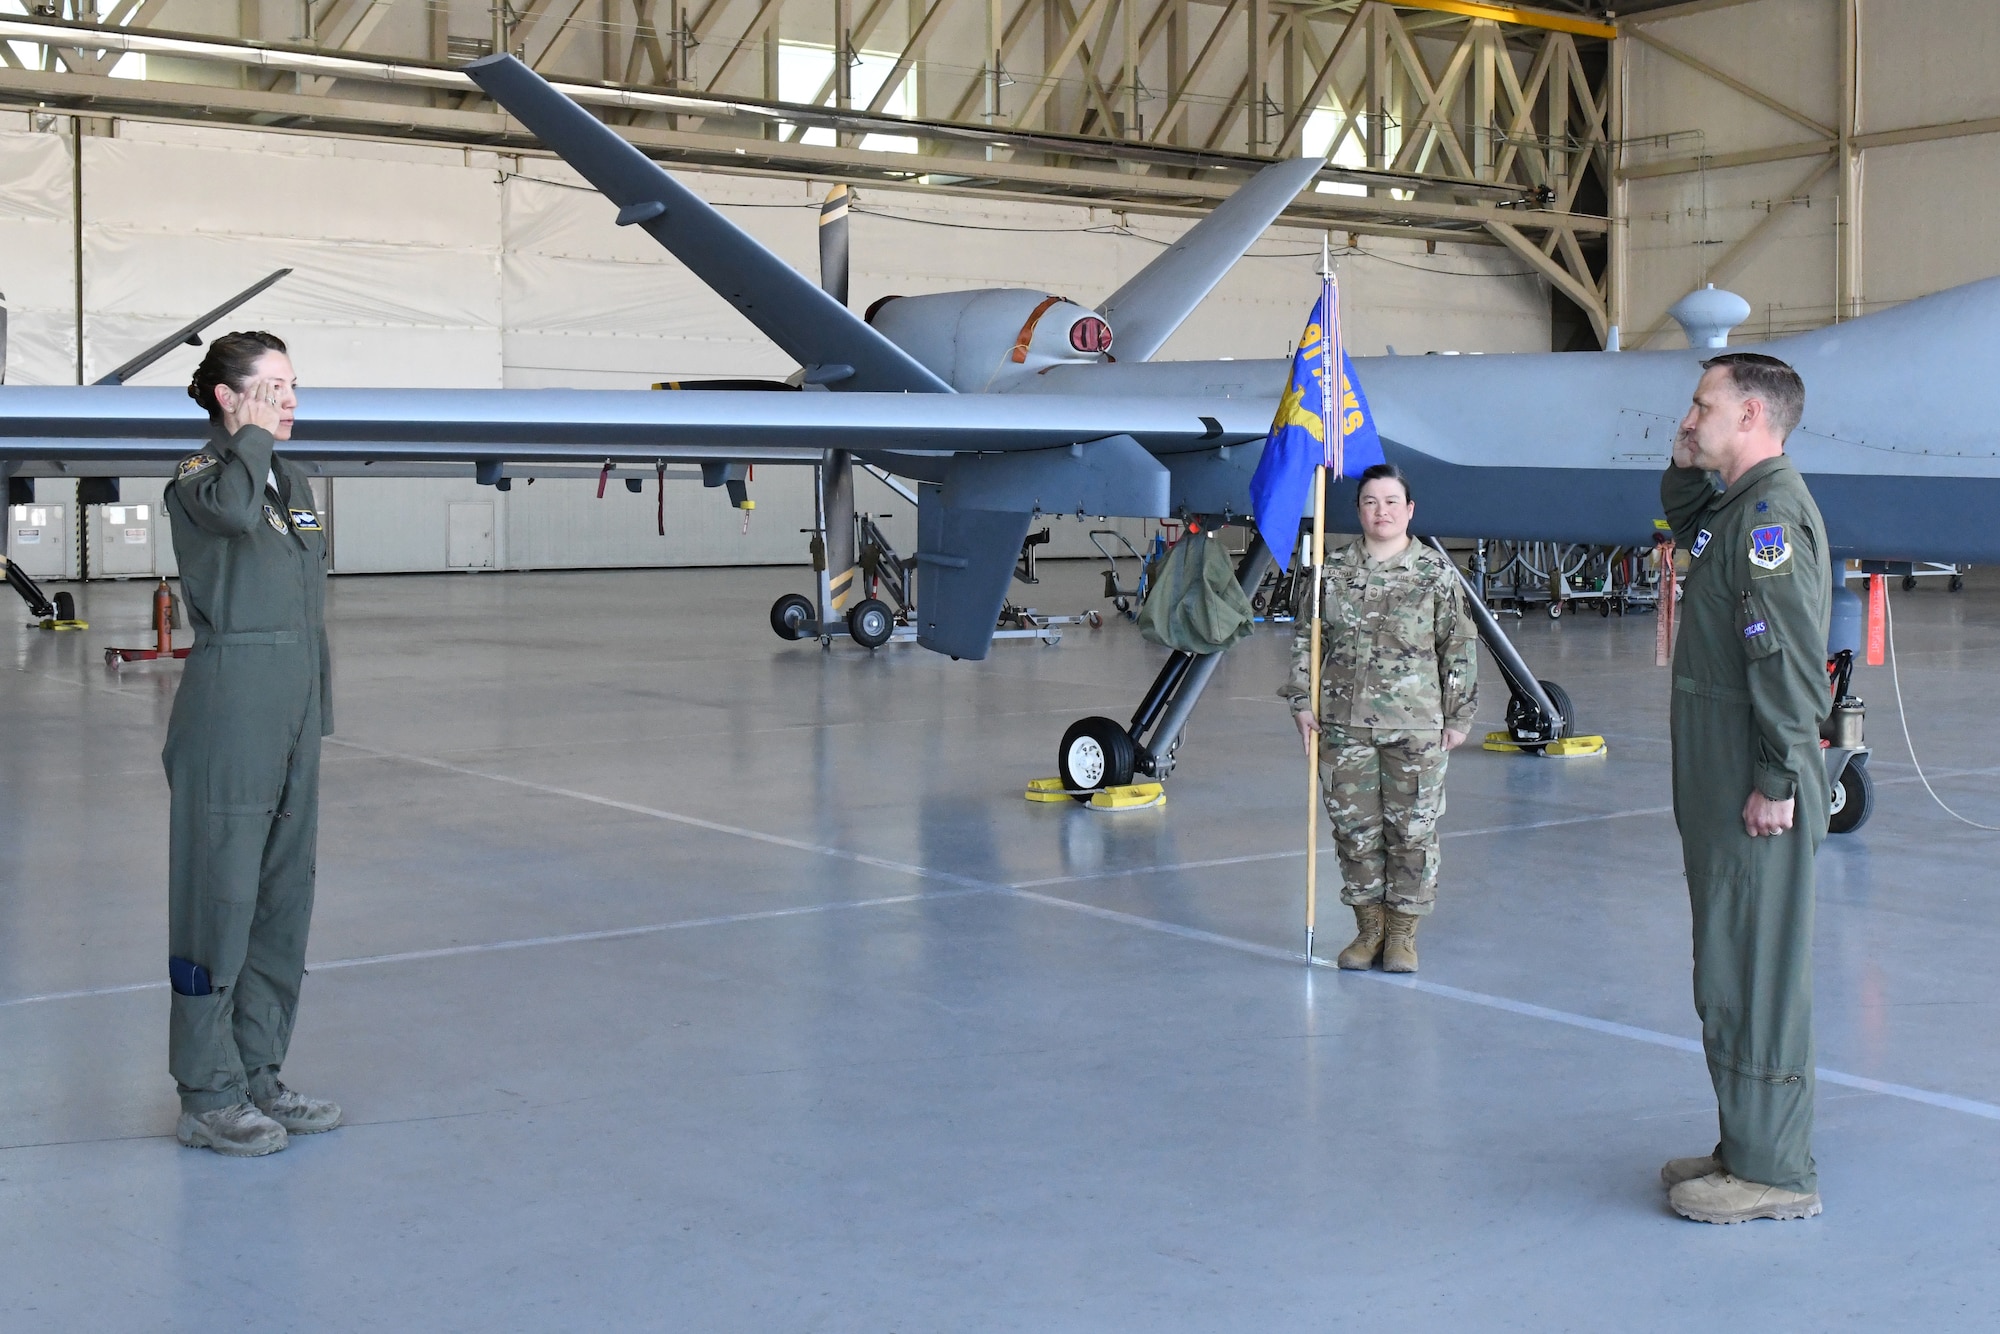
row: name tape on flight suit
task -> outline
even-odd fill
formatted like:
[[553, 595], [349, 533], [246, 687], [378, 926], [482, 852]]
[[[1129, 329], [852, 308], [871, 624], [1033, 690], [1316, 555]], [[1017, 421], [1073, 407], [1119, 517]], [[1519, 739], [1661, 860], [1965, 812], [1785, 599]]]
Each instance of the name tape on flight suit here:
[[1744, 628], [1743, 634], [1746, 639], [1757, 637], [1768, 633], [1768, 624], [1766, 620], [1760, 619], [1753, 622]]

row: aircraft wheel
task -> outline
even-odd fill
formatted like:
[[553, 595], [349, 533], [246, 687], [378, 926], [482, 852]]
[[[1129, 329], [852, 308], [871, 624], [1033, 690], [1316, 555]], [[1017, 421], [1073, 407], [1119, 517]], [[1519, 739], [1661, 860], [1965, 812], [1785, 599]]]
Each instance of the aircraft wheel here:
[[1901, 586], [1904, 592], [1915, 591], [1918, 583], [1917, 577], [1913, 574], [1907, 574], [1902, 577]]
[[1508, 734], [1513, 743], [1538, 753], [1541, 747], [1552, 741], [1576, 734], [1576, 723], [1573, 705], [1563, 688], [1550, 681], [1540, 679], [1539, 684], [1563, 719], [1561, 727], [1552, 727], [1549, 719], [1527, 697], [1517, 694], [1510, 695], [1506, 716]]
[[1829, 812], [1829, 832], [1839, 834], [1854, 832], [1867, 822], [1872, 809], [1873, 785], [1865, 765], [1851, 760], [1832, 789]]
[[1965, 584], [1963, 575], [1959, 574], [1955, 574], [1949, 577], [1949, 591], [1955, 593], [1963, 591]]
[[1109, 718], [1094, 716], [1082, 719], [1071, 725], [1063, 737], [1059, 752], [1059, 773], [1064, 785], [1079, 802], [1087, 802], [1090, 792], [1107, 787], [1129, 784], [1135, 772], [1136, 746], [1126, 729]]
[[66, 591], [59, 591], [54, 594], [52, 599], [55, 609], [55, 620], [76, 620], [76, 610], [74, 596]]
[[869, 598], [856, 603], [847, 613], [846, 622], [850, 635], [855, 642], [871, 650], [888, 643], [894, 628], [893, 614], [887, 604], [877, 599]]
[[802, 595], [794, 593], [784, 595], [774, 602], [770, 614], [771, 626], [781, 639], [796, 641], [813, 636], [816, 632], [816, 609], [812, 600]]

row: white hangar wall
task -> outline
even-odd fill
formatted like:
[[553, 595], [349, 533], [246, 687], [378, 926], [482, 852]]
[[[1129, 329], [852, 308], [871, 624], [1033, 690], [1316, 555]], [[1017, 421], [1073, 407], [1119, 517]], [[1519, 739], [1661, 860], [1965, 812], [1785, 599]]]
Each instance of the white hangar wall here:
[[[555, 160], [276, 132], [99, 120], [83, 139], [81, 208], [75, 194], [70, 119], [0, 114], [0, 288], [10, 312], [9, 383], [75, 383], [78, 292], [74, 237], [82, 235], [83, 378], [94, 379], [217, 300], [280, 266], [295, 272], [225, 324], [276, 331], [291, 344], [305, 389], [338, 386], [644, 388], [661, 379], [726, 375], [784, 376], [796, 368], [748, 323], [637, 230], [612, 227], [609, 206]], [[632, 496], [615, 479], [600, 502], [594, 478], [543, 478], [503, 494], [459, 479], [332, 479], [327, 488], [337, 569], [352, 571], [801, 563], [812, 508], [807, 470], [758, 469], [749, 524], [714, 491], [670, 480], [660, 537], [655, 484]], [[966, 286], [1030, 285], [1093, 303], [1116, 288], [1191, 222], [1063, 205], [868, 188], [852, 219], [852, 302]], [[1357, 353], [1546, 350], [1550, 341], [1547, 288], [1496, 247], [1440, 247], [1369, 237], [1339, 258], [1350, 343]], [[1285, 356], [1314, 298], [1320, 232], [1278, 227], [1254, 248], [1167, 345], [1166, 359]], [[824, 183], [691, 172], [690, 184], [768, 246], [808, 274], [816, 270], [816, 211]], [[864, 476], [861, 506], [894, 514], [891, 540], [913, 546], [914, 518], [905, 502]], [[201, 354], [182, 348], [139, 375], [135, 384], [183, 385]], [[1090, 554], [1081, 524], [1059, 522], [1054, 554]], [[131, 480], [126, 500], [157, 504], [158, 483]], [[164, 532], [153, 537], [156, 570], [173, 570]], [[62, 486], [43, 480], [37, 500], [60, 503]]]
[[[2000, 273], [2000, 212], [1990, 206], [2000, 168], [2000, 8], [1990, 0], [1745, 0], [1657, 19], [1641, 14], [1625, 21], [1640, 37], [1628, 41], [1629, 298], [1628, 347], [1653, 330], [1652, 347], [1681, 346], [1685, 340], [1663, 313], [1685, 291], [1710, 281], [1744, 295], [1754, 313], [1738, 337], [1752, 340], [1815, 327]], [[1845, 115], [1853, 121], [1852, 220], [1841, 217], [1841, 167], [1835, 141]], [[1757, 91], [1763, 101], [1726, 86], [1684, 56]], [[1843, 76], [1843, 25], [1850, 25], [1854, 82]]]

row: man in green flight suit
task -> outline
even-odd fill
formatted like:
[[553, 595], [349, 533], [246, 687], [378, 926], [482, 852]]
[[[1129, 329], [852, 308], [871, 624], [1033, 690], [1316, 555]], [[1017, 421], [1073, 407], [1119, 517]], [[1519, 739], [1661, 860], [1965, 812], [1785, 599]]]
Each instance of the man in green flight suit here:
[[210, 414], [215, 434], [205, 450], [182, 461], [164, 496], [195, 641], [174, 704], [163, 757], [171, 789], [169, 901], [171, 1008], [169, 1064], [180, 1092], [179, 1142], [233, 1156], [258, 1156], [286, 1148], [288, 1135], [331, 1130], [342, 1119], [338, 1105], [295, 1093], [279, 1080], [296, 1013], [313, 898], [321, 736], [331, 729], [327, 646], [323, 626], [326, 544], [305, 472], [273, 452], [289, 436], [298, 397], [285, 343], [266, 333], [234, 333], [213, 341], [188, 391]]
[[1827, 540], [1820, 513], [1783, 444], [1803, 413], [1804, 387], [1790, 366], [1766, 355], [1732, 352], [1707, 361], [1662, 482], [1664, 510], [1690, 561], [1680, 607], [1682, 623], [1674, 655], [1671, 718], [1674, 805], [1692, 908], [1695, 1000], [1719, 1113], [1720, 1141], [1711, 1155], [1672, 1160], [1661, 1170], [1673, 1209], [1692, 1220], [1717, 1223], [1812, 1217], [1822, 1210], [1810, 1144], [1815, 1088], [1811, 1015], [1815, 853], [1827, 831], [1830, 792], [1818, 738], [1831, 698], [1825, 667], [1831, 597]]

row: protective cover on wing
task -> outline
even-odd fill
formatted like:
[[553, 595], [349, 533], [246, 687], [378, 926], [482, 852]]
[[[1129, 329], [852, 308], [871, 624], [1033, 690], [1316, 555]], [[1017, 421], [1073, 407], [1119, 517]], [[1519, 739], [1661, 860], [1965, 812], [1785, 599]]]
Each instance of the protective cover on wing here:
[[1149, 360], [1236, 262], [1311, 181], [1323, 164], [1323, 159], [1310, 157], [1283, 161], [1263, 169], [1107, 299], [1098, 308], [1113, 330], [1118, 361], [1126, 363]]
[[617, 206], [620, 225], [639, 225], [805, 368], [807, 382], [838, 390], [949, 393], [948, 386], [808, 279], [733, 224], [600, 121], [509, 54], [476, 59], [463, 68], [474, 81]]

